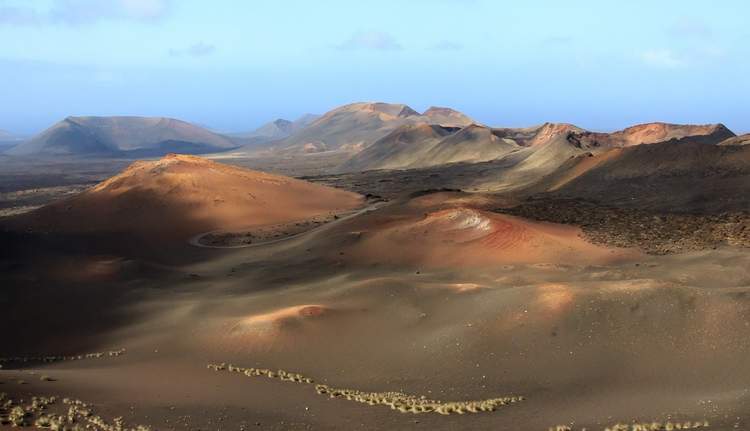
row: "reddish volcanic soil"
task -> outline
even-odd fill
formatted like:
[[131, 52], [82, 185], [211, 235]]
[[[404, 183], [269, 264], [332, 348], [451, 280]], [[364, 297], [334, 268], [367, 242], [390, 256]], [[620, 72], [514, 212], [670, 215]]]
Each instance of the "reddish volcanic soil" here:
[[[356, 232], [356, 240], [343, 251], [346, 261], [361, 263], [366, 262], [393, 265], [422, 265], [430, 267], [483, 266], [500, 264], [543, 263], [600, 264], [637, 257], [638, 253], [633, 250], [610, 248], [595, 245], [585, 241], [579, 228], [532, 221], [512, 216], [493, 213], [470, 206], [451, 205], [446, 209], [444, 204], [426, 208], [422, 205], [404, 206], [403, 210], [378, 217], [373, 215], [363, 225], [354, 221], [346, 228]], [[448, 202], [452, 201], [445, 194], [441, 195]]]
[[722, 124], [696, 125], [681, 125], [656, 122], [637, 125], [612, 133], [596, 133], [586, 132], [582, 134], [585, 139], [596, 141], [605, 147], [627, 147], [645, 144], [651, 144], [665, 142], [674, 139], [692, 138], [697, 139], [701, 138], [712, 141], [711, 143], [716, 144], [735, 135]]
[[289, 178], [217, 163], [200, 157], [181, 155], [169, 155], [159, 160], [134, 163], [121, 173], [72, 198], [53, 203], [18, 219], [18, 224], [35, 230], [69, 234], [94, 233], [124, 233], [169, 238], [187, 238], [191, 235], [220, 228], [225, 230], [302, 220], [314, 216], [349, 210], [361, 206], [364, 200], [357, 194]]

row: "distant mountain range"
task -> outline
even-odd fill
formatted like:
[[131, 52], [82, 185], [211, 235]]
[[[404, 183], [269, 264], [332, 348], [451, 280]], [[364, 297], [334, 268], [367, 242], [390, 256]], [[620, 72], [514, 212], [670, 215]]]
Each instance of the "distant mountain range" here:
[[662, 123], [643, 124], [612, 133], [590, 132], [571, 124], [547, 123], [540, 126], [528, 128], [491, 128], [475, 124], [460, 128], [440, 128], [439, 134], [434, 127], [409, 125], [401, 126], [354, 155], [337, 169], [338, 173], [379, 169], [404, 169], [428, 167], [460, 162], [475, 163], [509, 157], [509, 162], [518, 161], [517, 170], [535, 175], [549, 172], [570, 157], [587, 152], [598, 153], [609, 149], [676, 140], [716, 144], [725, 141], [736, 136], [723, 125], [678, 125]]
[[217, 152], [238, 146], [230, 138], [189, 123], [174, 119], [157, 117], [68, 117], [39, 134], [7, 151], [7, 154], [19, 156], [33, 155], [52, 156], [62, 155], [79, 156], [121, 156], [140, 157], [157, 156], [172, 152], [179, 152], [195, 154]]
[[376, 102], [360, 102], [337, 107], [321, 116], [309, 114], [293, 121], [277, 119], [251, 132], [233, 135], [222, 135], [183, 121], [166, 118], [132, 117], [69, 117], [34, 137], [6, 151], [8, 155], [132, 157], [153, 157], [175, 152], [191, 154], [215, 153], [230, 150], [250, 157], [260, 148], [267, 153], [285, 156], [303, 156], [308, 153], [335, 152], [348, 159], [333, 170], [340, 173], [385, 169], [414, 169], [458, 163], [476, 163], [500, 160], [504, 168], [486, 177], [497, 187], [524, 187], [552, 174], [569, 160], [587, 154], [599, 154], [611, 149], [673, 141], [707, 144], [744, 145], [750, 141], [746, 136], [738, 137], [723, 125], [680, 125], [664, 123], [651, 123], [633, 126], [613, 133], [591, 132], [571, 124], [549, 123], [527, 128], [495, 128], [480, 124], [461, 112], [446, 107], [432, 107], [420, 113], [407, 105]]
[[299, 154], [332, 151], [352, 153], [350, 158], [336, 169], [338, 173], [381, 169], [403, 169], [420, 168], [460, 162], [475, 163], [507, 157], [510, 164], [518, 163], [517, 170], [525, 176], [548, 174], [568, 158], [587, 152], [601, 152], [607, 149], [669, 141], [674, 139], [715, 144], [736, 136], [723, 125], [681, 125], [662, 123], [647, 123], [611, 133], [592, 132], [571, 124], [549, 123], [527, 128], [494, 128], [479, 124], [464, 114], [449, 108], [431, 107], [421, 114], [407, 105], [370, 102], [349, 104], [330, 111], [309, 125], [292, 133], [274, 145], [274, 151], [283, 154]]

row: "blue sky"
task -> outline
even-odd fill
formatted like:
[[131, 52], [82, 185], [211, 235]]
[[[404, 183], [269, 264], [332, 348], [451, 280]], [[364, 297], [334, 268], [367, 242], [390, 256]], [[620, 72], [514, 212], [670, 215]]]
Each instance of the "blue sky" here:
[[750, 2], [737, 0], [717, 2], [681, 0], [645, 1], [496, 1], [484, 0], [338, 1], [58, 0], [0, 0], [0, 128], [28, 135], [68, 115], [155, 115], [176, 117], [224, 131], [246, 131], [276, 117], [293, 118], [307, 112], [321, 113], [338, 105], [354, 101], [371, 100], [406, 103], [418, 110], [434, 105], [454, 107], [484, 123], [501, 126], [526, 126], [548, 121], [570, 122], [594, 130], [610, 130], [645, 121], [702, 123], [723, 122], [737, 132], [750, 132], [750, 25]]

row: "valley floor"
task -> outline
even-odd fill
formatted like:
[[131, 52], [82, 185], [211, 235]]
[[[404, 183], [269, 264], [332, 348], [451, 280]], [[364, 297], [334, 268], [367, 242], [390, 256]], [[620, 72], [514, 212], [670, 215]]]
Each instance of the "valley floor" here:
[[[739, 246], [714, 245], [677, 254], [655, 255], [633, 249], [587, 244], [575, 229], [487, 212], [501, 206], [490, 197], [457, 193], [437, 193], [391, 203], [349, 219], [343, 218], [288, 240], [255, 247], [218, 250], [182, 245], [171, 247], [169, 263], [136, 255], [41, 253], [4, 257], [2, 276], [2, 357], [79, 353], [127, 349], [123, 355], [46, 363], [10, 361], [0, 369], [0, 390], [14, 399], [53, 395], [84, 400], [105, 418], [123, 417], [127, 425], [145, 424], [155, 429], [306, 429], [545, 430], [556, 424], [595, 431], [620, 422], [686, 422], [709, 429], [744, 429], [750, 420], [750, 252]], [[313, 385], [211, 370], [206, 365], [226, 362], [240, 367], [292, 370], [327, 386], [370, 392], [398, 392], [440, 401], [463, 401], [522, 395], [524, 399], [489, 412], [456, 414], [408, 413], [317, 393]], [[536, 260], [518, 252], [537, 248], [547, 257]], [[498, 258], [490, 261], [481, 257], [490, 251]]]

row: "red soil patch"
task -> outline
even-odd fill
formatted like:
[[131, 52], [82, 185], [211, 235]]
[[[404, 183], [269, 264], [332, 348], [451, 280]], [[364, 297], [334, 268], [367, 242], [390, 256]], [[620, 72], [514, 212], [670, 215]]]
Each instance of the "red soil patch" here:
[[416, 264], [437, 267], [449, 265], [492, 265], [506, 263], [530, 264], [537, 263], [560, 263], [585, 264], [604, 263], [632, 257], [638, 253], [630, 250], [603, 247], [586, 242], [581, 236], [581, 231], [576, 227], [537, 222], [466, 207], [458, 207], [437, 210], [420, 216], [405, 217], [364, 232], [359, 240], [346, 255], [359, 262], [396, 264]]
[[232, 351], [266, 350], [289, 347], [302, 337], [315, 329], [312, 323], [334, 312], [331, 308], [322, 305], [312, 304], [306, 304], [281, 308], [264, 313], [255, 314], [233, 319], [209, 331], [209, 339], [216, 341], [215, 331], [219, 332], [219, 348]]

